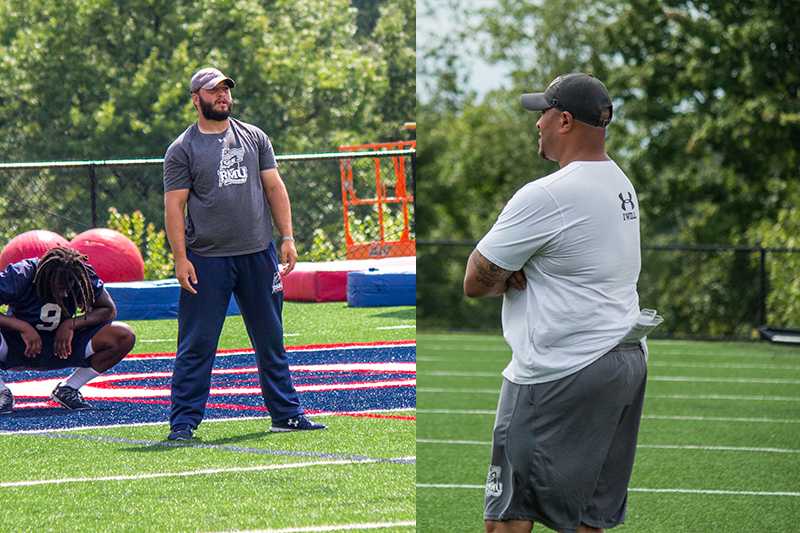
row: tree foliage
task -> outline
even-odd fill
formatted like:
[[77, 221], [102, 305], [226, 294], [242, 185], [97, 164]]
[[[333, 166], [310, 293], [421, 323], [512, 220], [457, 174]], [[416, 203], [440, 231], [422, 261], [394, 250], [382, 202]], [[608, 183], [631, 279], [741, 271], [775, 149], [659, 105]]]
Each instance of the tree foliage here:
[[[487, 58], [510, 65], [509, 88], [497, 90], [480, 100], [453, 83], [459, 76], [447, 67], [447, 49], [443, 49], [439, 88], [421, 108], [420, 197], [432, 200], [420, 206], [420, 231], [423, 237], [477, 239], [489, 228], [511, 191], [558, 168], [535, 158], [535, 116], [519, 107], [519, 93], [542, 89], [558, 74], [577, 71], [590, 72], [605, 82], [614, 101], [614, 119], [608, 131], [607, 150], [634, 182], [642, 205], [643, 243], [744, 244], [781, 241], [782, 213], [789, 213], [798, 199], [800, 154], [800, 3], [777, 0], [745, 0], [740, 2], [676, 0], [557, 0], [525, 1], [497, 0], [496, 7], [478, 9], [476, 24], [463, 32], [462, 39], [474, 39], [475, 32], [488, 37]], [[654, 276], [647, 294], [669, 293], [687, 309], [696, 309], [696, 322], [690, 325], [675, 318], [676, 334], [705, 327], [697, 298], [708, 298], [707, 308], [721, 318], [713, 334], [738, 334], [751, 302], [728, 297], [737, 287], [753, 283], [754, 270], [748, 262], [711, 255], [703, 263], [703, 276], [685, 269], [679, 279]], [[419, 313], [439, 317], [443, 308], [459, 305], [452, 300], [423, 298]], [[424, 248], [420, 248], [421, 279], [427, 275]], [[437, 260], [431, 257], [431, 270], [439, 270]], [[800, 326], [800, 314], [791, 319]]]
[[[413, 0], [350, 1], [346, 0], [217, 0], [160, 2], [152, 0], [10, 0], [0, 3], [0, 123], [0, 147], [5, 161], [87, 160], [162, 156], [170, 142], [196, 119], [188, 88], [191, 75], [202, 66], [214, 65], [236, 80], [234, 116], [261, 127], [271, 138], [277, 154], [336, 151], [338, 145], [399, 138], [401, 124], [415, 117], [415, 13]], [[334, 234], [340, 223], [338, 198], [327, 193], [339, 191], [338, 171], [322, 174], [328, 167], [311, 165], [305, 169], [296, 164], [285, 177], [292, 196], [299, 237], [311, 243], [314, 230], [328, 223], [327, 234]], [[101, 199], [129, 216], [137, 206], [160, 229], [160, 180], [155, 169], [138, 168], [123, 170], [98, 169]], [[52, 173], [25, 174], [25, 179], [42, 184], [39, 204], [60, 204], [58, 211], [74, 215], [61, 218], [41, 208], [29, 213], [29, 225], [63, 231], [85, 229], [88, 218], [74, 213], [89, 212], [84, 175], [74, 180]], [[0, 172], [0, 197], [15, 194], [24, 175]], [[0, 204], [0, 218], [19, 217]], [[321, 193], [302, 193], [313, 186]]]

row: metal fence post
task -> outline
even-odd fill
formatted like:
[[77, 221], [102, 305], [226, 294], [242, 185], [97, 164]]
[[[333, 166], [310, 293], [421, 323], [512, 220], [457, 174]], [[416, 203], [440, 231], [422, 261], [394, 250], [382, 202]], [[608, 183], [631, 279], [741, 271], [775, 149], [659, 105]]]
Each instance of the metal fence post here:
[[416, 207], [416, 150], [411, 155], [411, 181], [412, 201], [412, 205], [414, 209], [414, 216], [411, 221], [411, 231], [415, 233]]
[[767, 250], [759, 242], [759, 263], [760, 285], [760, 307], [759, 311], [760, 317], [760, 326], [766, 326], [768, 321], [767, 312], [767, 304], [768, 282], [766, 267], [766, 262]]
[[96, 166], [95, 164], [90, 164], [89, 167], [90, 189], [91, 215], [91, 227], [94, 228], [98, 227], [97, 220], [97, 189]]

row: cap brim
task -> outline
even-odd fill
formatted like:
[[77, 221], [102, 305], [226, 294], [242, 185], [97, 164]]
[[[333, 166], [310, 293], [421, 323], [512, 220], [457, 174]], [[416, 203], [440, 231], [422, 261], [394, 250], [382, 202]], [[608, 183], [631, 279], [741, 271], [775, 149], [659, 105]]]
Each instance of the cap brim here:
[[552, 107], [545, 97], [544, 93], [529, 93], [525, 94], [522, 94], [520, 100], [523, 107], [528, 110], [535, 111], [540, 111]]
[[232, 89], [235, 85], [235, 82], [231, 78], [224, 76], [218, 76], [205, 84], [201, 87], [206, 90], [210, 90], [218, 86], [220, 83], [225, 82], [228, 87]]

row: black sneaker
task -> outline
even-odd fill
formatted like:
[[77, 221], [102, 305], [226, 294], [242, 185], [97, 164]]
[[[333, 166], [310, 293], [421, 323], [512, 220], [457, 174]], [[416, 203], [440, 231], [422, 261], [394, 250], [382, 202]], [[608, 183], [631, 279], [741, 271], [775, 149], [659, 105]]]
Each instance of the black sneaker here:
[[0, 415], [12, 413], [13, 411], [14, 400], [13, 395], [10, 390], [6, 388], [0, 392]]
[[326, 429], [325, 425], [314, 422], [301, 413], [300, 415], [279, 421], [272, 421], [271, 432], [285, 432], [311, 430], [317, 430]]
[[182, 427], [180, 428], [172, 429], [167, 439], [171, 441], [188, 441], [193, 439], [193, 430], [188, 427]]
[[91, 409], [93, 406], [84, 400], [80, 392], [76, 389], [59, 383], [51, 394], [51, 399], [57, 402], [65, 408], [71, 410], [82, 410]]

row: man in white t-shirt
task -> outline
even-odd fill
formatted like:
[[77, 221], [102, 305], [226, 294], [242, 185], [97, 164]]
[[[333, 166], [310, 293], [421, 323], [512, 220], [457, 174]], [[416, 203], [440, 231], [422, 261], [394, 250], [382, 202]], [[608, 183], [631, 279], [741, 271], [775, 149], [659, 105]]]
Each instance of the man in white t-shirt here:
[[530, 531], [535, 521], [562, 532], [598, 532], [624, 521], [628, 483], [632, 469], [646, 381], [645, 342], [620, 343], [639, 317], [637, 283], [641, 265], [638, 200], [632, 183], [605, 152], [605, 129], [612, 117], [612, 102], [603, 83], [587, 74], [575, 73], [557, 77], [543, 93], [521, 95], [522, 106], [539, 112], [539, 155], [560, 165], [560, 170], [523, 186], [509, 201], [490, 230], [469, 257], [463, 287], [468, 297], [503, 296], [502, 322], [504, 337], [512, 349], [512, 359], [505, 370], [494, 430], [492, 458], [486, 485], [485, 523], [487, 532]]

